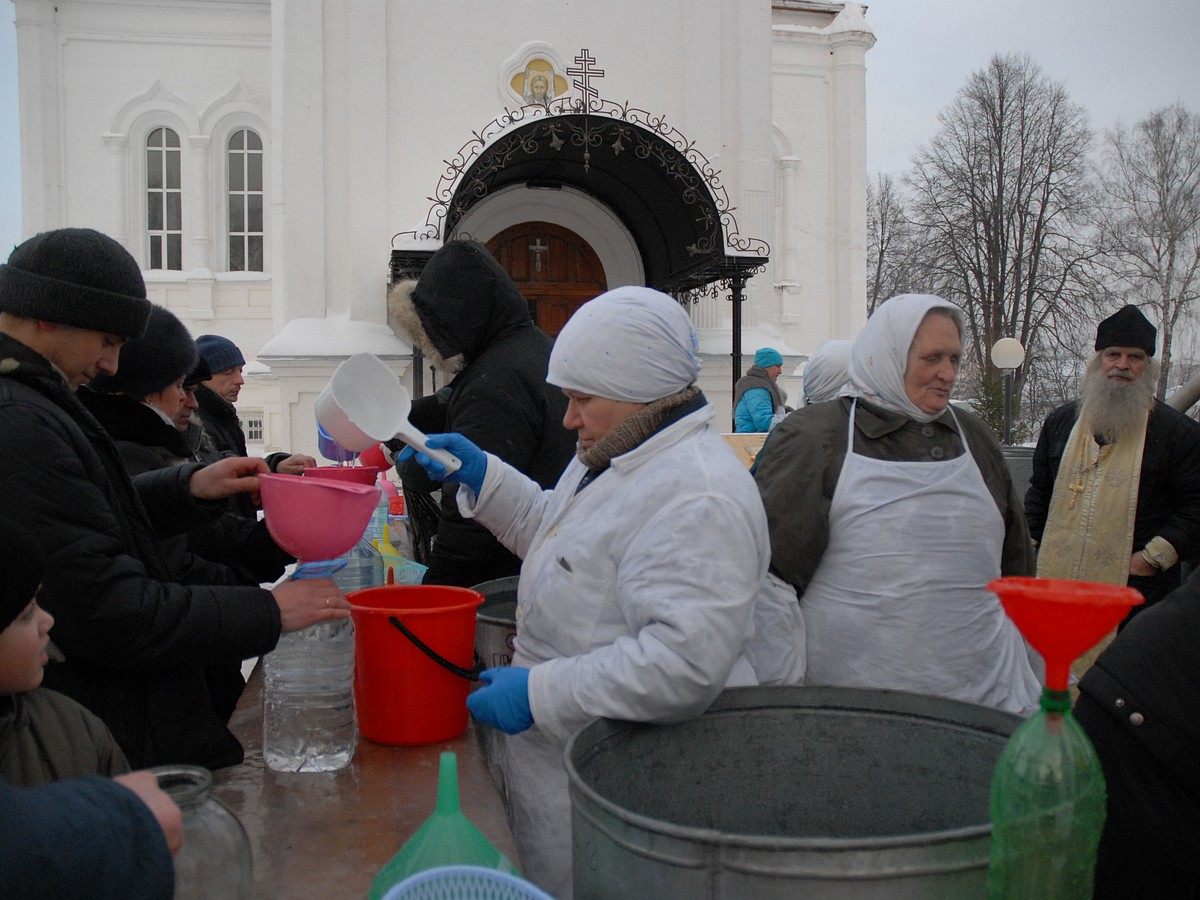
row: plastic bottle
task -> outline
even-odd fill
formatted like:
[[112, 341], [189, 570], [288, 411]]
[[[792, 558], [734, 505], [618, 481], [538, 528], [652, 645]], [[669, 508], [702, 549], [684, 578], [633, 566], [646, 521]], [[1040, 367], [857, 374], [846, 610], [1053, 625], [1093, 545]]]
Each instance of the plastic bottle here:
[[[377, 505], [366, 527], [364, 535], [370, 544], [375, 544], [383, 536], [383, 529], [388, 520], [389, 498], [385, 490], [381, 490]], [[380, 486], [388, 479], [381, 476], [379, 480]]]
[[993, 828], [988, 877], [988, 897], [992, 900], [1071, 900], [1092, 898], [1096, 853], [1106, 814], [1106, 791], [1101, 765], [1087, 735], [1072, 716], [1069, 692], [1047, 688], [1042, 695], [1040, 711], [1017, 728], [998, 761], [991, 787], [989, 807]]
[[496, 869], [513, 875], [520, 874], [510, 859], [496, 848], [460, 810], [456, 755], [448, 750], [440, 754], [437, 803], [435, 811], [373, 879], [369, 893], [369, 900], [379, 900], [395, 885], [410, 875], [427, 869], [450, 865], [470, 865]]
[[181, 810], [184, 840], [181, 848], [173, 857], [176, 900], [249, 900], [252, 886], [252, 859], [250, 842], [242, 825], [229, 809], [211, 793], [211, 773], [203, 767], [184, 765], [164, 765], [152, 769], [162, 790], [174, 800]]
[[[275, 649], [264, 658], [264, 713], [263, 756], [269, 768], [284, 772], [335, 771], [349, 764], [355, 752], [357, 736], [353, 705], [354, 631], [352, 619], [339, 619], [282, 635]], [[339, 559], [347, 565], [331, 576], [344, 593], [382, 585], [384, 572], [382, 555], [364, 538]]]
[[388, 522], [390, 542], [401, 556], [408, 560], [414, 560], [412, 540], [408, 517], [406, 514], [404, 494], [400, 494], [389, 498], [389, 511]]

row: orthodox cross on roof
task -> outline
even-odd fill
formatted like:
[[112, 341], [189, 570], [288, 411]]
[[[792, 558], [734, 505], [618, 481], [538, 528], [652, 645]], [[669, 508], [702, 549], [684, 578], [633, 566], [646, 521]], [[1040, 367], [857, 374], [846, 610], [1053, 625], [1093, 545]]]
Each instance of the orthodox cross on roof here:
[[589, 49], [585, 48], [573, 60], [576, 65], [566, 68], [566, 75], [574, 76], [572, 85], [581, 92], [586, 110], [590, 110], [592, 106], [592, 101], [598, 99], [598, 92], [591, 84], [591, 78], [602, 78], [605, 74], [605, 70], [592, 67], [598, 61], [591, 56]]

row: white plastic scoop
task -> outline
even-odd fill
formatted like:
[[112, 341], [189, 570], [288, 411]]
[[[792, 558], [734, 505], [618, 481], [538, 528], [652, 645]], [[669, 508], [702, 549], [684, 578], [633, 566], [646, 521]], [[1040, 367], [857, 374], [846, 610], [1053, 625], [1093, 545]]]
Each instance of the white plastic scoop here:
[[318, 423], [337, 444], [349, 451], [360, 453], [384, 441], [399, 438], [442, 464], [448, 474], [461, 468], [461, 460], [445, 449], [432, 449], [427, 446], [427, 437], [407, 420], [412, 406], [410, 395], [393, 372], [379, 359], [368, 352], [350, 356], [336, 368], [329, 382], [317, 399], [315, 411]]

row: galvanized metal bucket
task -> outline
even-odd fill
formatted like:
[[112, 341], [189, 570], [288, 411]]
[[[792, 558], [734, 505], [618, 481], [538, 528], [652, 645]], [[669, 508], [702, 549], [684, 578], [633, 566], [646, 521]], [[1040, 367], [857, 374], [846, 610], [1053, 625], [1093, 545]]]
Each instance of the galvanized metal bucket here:
[[985, 707], [908, 693], [837, 688], [759, 687], [727, 690], [701, 718], [664, 727], [599, 720], [572, 737], [566, 753], [573, 815], [574, 894], [577, 900], [606, 897], [719, 898], [858, 900], [865, 898], [984, 898], [990, 839], [988, 792], [994, 764], [1021, 718]]
[[[478, 608], [475, 641], [476, 667], [492, 668], [511, 664], [516, 633], [516, 612], [518, 575], [478, 583], [472, 589], [484, 595], [484, 603]], [[475, 721], [475, 731], [483, 748], [494, 783], [507, 805], [507, 792], [504, 771], [504, 737], [502, 733], [484, 723]]]

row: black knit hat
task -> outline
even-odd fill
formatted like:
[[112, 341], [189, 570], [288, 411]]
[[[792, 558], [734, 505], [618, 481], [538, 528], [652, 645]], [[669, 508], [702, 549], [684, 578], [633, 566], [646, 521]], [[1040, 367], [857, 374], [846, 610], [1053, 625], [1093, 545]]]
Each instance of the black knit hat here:
[[44, 574], [44, 554], [40, 545], [33, 540], [28, 531], [14, 521], [4, 519], [0, 524], [0, 632], [8, 627], [33, 598]]
[[114, 375], [99, 374], [93, 378], [89, 385], [92, 389], [107, 393], [119, 392], [140, 399], [163, 390], [181, 378], [187, 378], [195, 369], [200, 358], [195, 343], [186, 327], [175, 315], [163, 307], [155, 305], [151, 307], [148, 324], [144, 336], [128, 342], [121, 348], [117, 371]]
[[0, 265], [0, 310], [21, 316], [129, 338], [141, 336], [145, 329], [150, 306], [141, 272], [134, 258], [115, 240], [91, 229], [65, 228], [37, 234], [14, 249], [5, 265]]
[[1099, 351], [1109, 347], [1133, 347], [1144, 350], [1149, 356], [1154, 356], [1157, 330], [1135, 305], [1126, 305], [1099, 324], [1095, 344], [1095, 350]]

